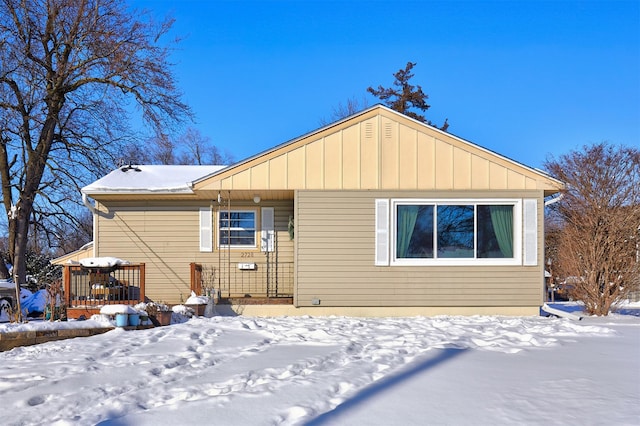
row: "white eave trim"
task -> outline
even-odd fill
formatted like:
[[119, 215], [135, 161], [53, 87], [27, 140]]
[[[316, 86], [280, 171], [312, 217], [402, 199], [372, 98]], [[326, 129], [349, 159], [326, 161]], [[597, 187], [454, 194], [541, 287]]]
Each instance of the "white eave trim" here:
[[97, 195], [120, 195], [153, 194], [167, 195], [174, 194], [194, 194], [194, 191], [190, 188], [183, 187], [179, 188], [169, 188], [147, 189], [137, 189], [129, 188], [117, 189], [93, 190], [81, 189], [82, 194], [90, 196]]

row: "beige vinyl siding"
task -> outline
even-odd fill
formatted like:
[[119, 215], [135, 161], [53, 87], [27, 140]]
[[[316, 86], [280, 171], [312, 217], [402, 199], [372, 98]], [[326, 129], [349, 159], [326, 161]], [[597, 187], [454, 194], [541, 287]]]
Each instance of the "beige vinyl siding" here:
[[[146, 264], [146, 296], [153, 300], [161, 300], [171, 303], [177, 303], [189, 297], [190, 279], [190, 263], [194, 262], [216, 267], [220, 261], [229, 262], [234, 266], [241, 262], [257, 263], [259, 268], [263, 267], [266, 257], [260, 250], [259, 244], [255, 249], [246, 249], [218, 250], [217, 245], [218, 227], [216, 215], [213, 219], [213, 232], [214, 252], [199, 252], [199, 209], [210, 205], [196, 202], [175, 202], [171, 204], [160, 202], [118, 202], [99, 206], [103, 213], [96, 217], [97, 223], [96, 230], [99, 244], [96, 248], [96, 256], [115, 256], [132, 262]], [[292, 214], [293, 202], [256, 203], [236, 203], [231, 209], [257, 209], [257, 239], [259, 243], [259, 206], [275, 207], [275, 225], [279, 260], [293, 262], [293, 243], [289, 239], [287, 231], [288, 217]], [[214, 215], [219, 206], [214, 203]]]
[[[544, 197], [557, 193], [564, 185], [540, 171], [532, 169], [453, 135], [416, 121], [382, 106], [375, 106], [366, 110], [226, 168], [193, 183], [193, 194], [97, 194], [95, 200], [109, 207], [109, 212], [96, 218], [95, 227], [96, 255], [121, 257], [131, 261], [147, 263], [147, 292], [149, 297], [175, 302], [189, 293], [189, 263], [218, 264], [257, 263], [259, 269], [264, 267], [266, 256], [259, 248], [223, 250], [217, 248], [217, 217], [213, 218], [213, 253], [199, 252], [199, 208], [213, 204], [215, 215], [218, 197], [231, 201], [232, 209], [256, 210], [256, 221], [260, 220], [259, 206], [274, 207], [276, 234], [278, 245], [277, 262], [295, 264], [295, 303], [299, 306], [311, 306], [314, 299], [320, 299], [320, 307], [398, 307], [536, 307], [543, 301], [544, 235]], [[448, 266], [375, 266], [375, 207], [377, 198], [456, 199], [535, 199], [537, 203], [537, 265], [531, 266], [454, 265]], [[290, 242], [287, 230], [289, 216], [295, 213], [296, 239]], [[263, 198], [260, 204], [253, 204], [254, 195]]]
[[375, 198], [457, 198], [461, 199], [534, 198], [538, 200], [538, 259], [543, 259], [542, 226], [543, 191], [450, 191], [446, 192], [344, 191], [297, 191], [296, 196], [297, 293], [295, 302], [297, 306], [311, 306], [312, 299], [319, 299], [322, 306], [539, 306], [542, 301], [543, 265], [529, 266], [375, 266]]

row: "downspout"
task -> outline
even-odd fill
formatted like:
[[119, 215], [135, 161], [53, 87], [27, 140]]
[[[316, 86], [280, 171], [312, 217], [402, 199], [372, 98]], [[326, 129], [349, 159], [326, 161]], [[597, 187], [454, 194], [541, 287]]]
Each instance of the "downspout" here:
[[[549, 199], [544, 202], [544, 207], [547, 207], [560, 201], [564, 197], [564, 193], [561, 192], [558, 196]], [[545, 292], [544, 299], [547, 300], [549, 296], [549, 292], [548, 290], [546, 277], [543, 278]], [[549, 259], [549, 265], [550, 283], [553, 278], [550, 265], [551, 259]], [[552, 302], [554, 302], [555, 296], [554, 290], [552, 290], [551, 295]], [[545, 267], [542, 269], [546, 271]]]
[[92, 214], [96, 214], [99, 212], [98, 211], [94, 205], [92, 205], [88, 199], [88, 196], [84, 193], [82, 193], [82, 200], [84, 205], [90, 210]]
[[98, 209], [93, 205], [92, 205], [88, 199], [88, 196], [84, 193], [82, 193], [82, 199], [83, 203], [89, 210], [94, 216], [92, 223], [92, 235], [94, 244], [93, 245], [93, 256], [96, 257], [96, 231], [97, 221], [95, 216], [98, 214]]

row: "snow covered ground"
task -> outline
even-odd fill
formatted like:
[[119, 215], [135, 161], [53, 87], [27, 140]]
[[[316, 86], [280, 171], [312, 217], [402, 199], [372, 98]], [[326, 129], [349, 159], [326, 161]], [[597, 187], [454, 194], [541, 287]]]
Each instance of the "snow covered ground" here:
[[[489, 424], [568, 425], [636, 425], [640, 418], [640, 316], [632, 308], [626, 315], [614, 314], [605, 318], [586, 318], [579, 322], [559, 318], [477, 316], [471, 317], [397, 318], [295, 317], [273, 318], [230, 317], [196, 318], [166, 327], [134, 331], [115, 330], [105, 334], [14, 349], [0, 354], [0, 396], [3, 425], [174, 425], [197, 424], [220, 425], [480, 425]], [[0, 324], [0, 331], [37, 326]]]

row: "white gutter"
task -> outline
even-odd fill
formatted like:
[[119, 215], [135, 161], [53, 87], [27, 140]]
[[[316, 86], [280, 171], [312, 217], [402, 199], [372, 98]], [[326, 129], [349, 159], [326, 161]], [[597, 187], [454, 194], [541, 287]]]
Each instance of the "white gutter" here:
[[558, 202], [564, 197], [564, 193], [560, 193], [560, 195], [556, 197], [554, 197], [544, 202], [544, 206], [546, 207], [553, 204]]
[[94, 205], [92, 205], [88, 199], [88, 198], [87, 194], [83, 193], [82, 194], [82, 199], [83, 203], [93, 214], [97, 214], [98, 211]]

